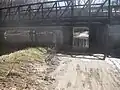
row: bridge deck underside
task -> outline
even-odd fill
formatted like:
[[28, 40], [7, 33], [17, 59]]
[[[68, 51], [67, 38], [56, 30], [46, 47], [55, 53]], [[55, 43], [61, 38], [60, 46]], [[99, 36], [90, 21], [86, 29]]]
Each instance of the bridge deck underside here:
[[36, 26], [40, 26], [44, 25], [42, 26], [49, 25], [49, 26], [56, 25], [60, 26], [63, 25], [69, 25], [67, 26], [71, 25], [69, 26], [74, 25], [85, 25], [83, 24], [87, 25], [90, 20], [92, 20], [91, 23], [92, 24], [102, 24], [110, 22], [107, 20], [109, 19], [104, 17], [100, 18], [97, 18], [91, 19], [87, 17], [82, 18], [76, 17], [72, 18], [62, 18], [57, 20], [53, 18], [54, 19], [50, 19], [36, 20], [24, 20], [26, 21], [22, 20], [21, 21], [11, 20], [7, 21], [1, 24], [1, 26], [33, 26], [31, 25]]

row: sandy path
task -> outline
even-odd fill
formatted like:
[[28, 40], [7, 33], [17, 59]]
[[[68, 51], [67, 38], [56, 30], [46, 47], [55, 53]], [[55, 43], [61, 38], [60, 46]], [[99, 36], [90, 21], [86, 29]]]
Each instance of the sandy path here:
[[55, 85], [54, 83], [55, 88], [52, 90], [120, 90], [120, 74], [116, 72], [115, 71], [110, 64], [107, 64], [106, 61], [96, 60], [92, 60], [92, 59], [87, 60], [82, 58], [73, 58], [69, 56], [59, 56], [57, 57], [61, 60], [60, 64], [56, 70], [51, 74], [56, 80]]

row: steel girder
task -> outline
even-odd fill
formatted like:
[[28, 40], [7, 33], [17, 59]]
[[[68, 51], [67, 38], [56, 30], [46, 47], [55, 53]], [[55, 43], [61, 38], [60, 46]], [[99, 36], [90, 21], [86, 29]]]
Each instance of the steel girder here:
[[[4, 25], [4, 23], [13, 22], [17, 22], [19, 25], [19, 23], [28, 21], [31, 22], [39, 22], [39, 25], [49, 21], [50, 25], [52, 23], [56, 23], [56, 24], [66, 22], [70, 24], [86, 21], [87, 23], [89, 19], [91, 23], [96, 21], [100, 23], [103, 23], [105, 19], [106, 20], [109, 21], [104, 23], [109, 24], [110, 22], [111, 17], [116, 16], [117, 14], [117, 18], [120, 12], [119, 10], [120, 6], [118, 5], [111, 5], [111, 0], [103, 0], [103, 2], [97, 3], [96, 4], [94, 0], [86, 0], [85, 3], [81, 4], [79, 0], [78, 0], [79, 4], [73, 2], [73, 0], [62, 0], [58, 1], [53, 1], [38, 3], [27, 4], [15, 6], [7, 7], [0, 8], [0, 12], [2, 19], [1, 17], [0, 25]], [[62, 19], [62, 22], [61, 21]]]

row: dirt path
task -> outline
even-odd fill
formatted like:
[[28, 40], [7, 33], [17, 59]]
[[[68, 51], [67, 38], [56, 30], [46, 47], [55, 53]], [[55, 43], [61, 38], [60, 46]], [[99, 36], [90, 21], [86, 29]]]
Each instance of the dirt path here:
[[79, 58], [73, 58], [69, 56], [56, 56], [61, 60], [60, 64], [56, 70], [51, 74], [56, 80], [56, 82], [54, 84], [54, 89], [52, 90], [120, 90], [120, 75], [117, 71], [116, 73], [113, 67], [105, 61], [89, 59]]

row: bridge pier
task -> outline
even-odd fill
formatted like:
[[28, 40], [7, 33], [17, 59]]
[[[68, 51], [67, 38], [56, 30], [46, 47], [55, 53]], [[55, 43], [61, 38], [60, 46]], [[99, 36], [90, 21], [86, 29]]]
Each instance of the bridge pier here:
[[66, 50], [70, 50], [72, 48], [73, 38], [73, 27], [71, 26], [64, 26], [62, 30], [63, 34], [63, 47], [62, 48]]
[[106, 25], [91, 25], [90, 30], [90, 35], [89, 39], [90, 45], [89, 43], [90, 49], [90, 51], [97, 53], [101, 52], [104, 53], [106, 52], [107, 46], [107, 38], [108, 34], [107, 36], [108, 32], [108, 26]]

